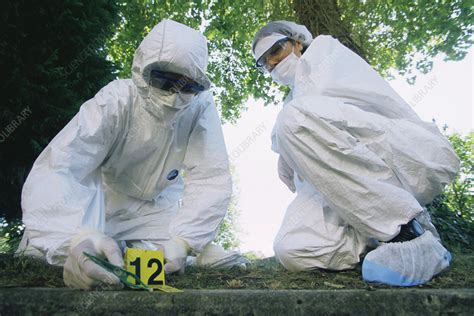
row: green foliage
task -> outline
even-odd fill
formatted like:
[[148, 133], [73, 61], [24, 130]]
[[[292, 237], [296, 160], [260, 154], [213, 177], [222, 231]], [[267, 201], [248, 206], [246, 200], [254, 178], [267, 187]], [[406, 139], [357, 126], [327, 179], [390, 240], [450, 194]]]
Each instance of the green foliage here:
[[474, 132], [472, 132], [464, 137], [458, 134], [449, 135], [449, 139], [461, 161], [461, 166], [459, 174], [456, 177], [447, 187], [444, 193], [432, 202], [428, 207], [429, 212], [433, 215], [432, 219], [440, 234], [444, 242], [451, 247], [458, 248], [463, 251], [474, 249], [474, 189], [473, 185], [474, 173]]
[[460, 217], [469, 222], [474, 222], [474, 139], [474, 132], [470, 132], [467, 136], [463, 137], [458, 134], [453, 134], [449, 136], [449, 139], [461, 161], [461, 164], [459, 173], [454, 180], [448, 187], [446, 191], [446, 204]]
[[237, 182], [238, 182], [234, 166], [231, 165], [231, 173], [233, 177], [233, 192], [226, 215], [222, 221], [215, 239], [214, 242], [220, 245], [225, 249], [235, 249], [239, 247], [240, 241], [237, 235], [239, 231], [238, 219], [241, 211], [237, 208], [238, 202], [237, 196], [238, 196]]
[[460, 60], [465, 57], [469, 48], [472, 44], [474, 11], [473, 10], [472, 1], [464, 0], [422, 0], [418, 1], [406, 0], [377, 1], [373, 0], [365, 1], [339, 0], [338, 2], [344, 23], [350, 27], [352, 36], [367, 54], [370, 64], [384, 75], [389, 75], [390, 70], [394, 69], [407, 77], [409, 83], [414, 83], [416, 76], [415, 69], [425, 74], [432, 70], [432, 58], [441, 53], [445, 55], [445, 60]]
[[268, 103], [281, 101], [280, 96], [277, 89], [254, 68], [254, 60], [251, 53], [251, 40], [258, 29], [270, 20], [285, 19], [292, 19], [291, 10], [287, 2], [278, 1], [224, 0], [183, 1], [164, 0], [160, 1], [120, 2], [120, 13], [121, 22], [113, 39], [108, 42], [108, 48], [112, 60], [121, 67], [119, 77], [128, 79], [131, 75], [131, 67], [135, 50], [145, 35], [162, 19], [171, 19], [202, 31], [209, 41], [209, 62], [208, 72], [213, 85], [213, 91], [216, 97], [216, 103], [224, 120], [235, 121], [240, 115], [246, 101], [251, 96], [264, 99]]
[[106, 60], [107, 52], [104, 48], [105, 40], [113, 33], [112, 28], [117, 18], [117, 7], [112, 0], [84, 1], [79, 0], [36, 2], [20, 0], [4, 2], [0, 15], [0, 62], [1, 72], [0, 89], [2, 97], [2, 110], [0, 115], [0, 163], [2, 167], [0, 171], [0, 188], [2, 195], [0, 202], [0, 216], [9, 219], [18, 218], [21, 213], [20, 205], [21, 187], [34, 161], [42, 150], [73, 116], [81, 104], [96, 93], [103, 86], [114, 79], [114, 68], [110, 61]]
[[56, 266], [53, 266], [42, 260], [32, 257], [14, 257], [10, 254], [0, 254], [0, 287], [65, 287], [62, 274], [64, 268]]
[[471, 252], [474, 248], [473, 241], [474, 243], [474, 227], [473, 223], [464, 219], [451, 209], [449, 207], [446, 202], [446, 195], [441, 195], [432, 202], [427, 207], [432, 216], [432, 221], [437, 229], [444, 244], [449, 248], [459, 249], [460, 251], [467, 252], [465, 251]]
[[0, 220], [0, 253], [14, 253], [18, 247], [19, 243], [20, 243], [23, 232], [24, 227], [19, 219], [15, 219], [17, 220], [12, 220], [8, 222], [5, 220]]
[[229, 208], [220, 226], [216, 237], [214, 242], [220, 245], [225, 249], [234, 249], [239, 247], [240, 243], [237, 234], [239, 228], [237, 222], [239, 216], [239, 212], [237, 208], [237, 201], [234, 195], [229, 205]]
[[[119, 73], [120, 78], [129, 77], [134, 52], [143, 38], [155, 24], [165, 18], [172, 19], [202, 31], [209, 41], [210, 62], [208, 72], [214, 85], [213, 90], [223, 120], [232, 121], [238, 119], [248, 98], [263, 99], [267, 104], [280, 102], [282, 94], [277, 92], [281, 90], [256, 70], [251, 52], [251, 43], [254, 35], [260, 27], [270, 21], [279, 20], [298, 20], [293, 7], [299, 0], [280, 1], [272, 0], [253, 1], [248, 0], [154, 1], [146, 0], [138, 2], [123, 1], [120, 5], [121, 22], [113, 39], [108, 42], [111, 59], [122, 68]], [[431, 70], [433, 57], [441, 53], [445, 54], [445, 60], [460, 60], [465, 56], [472, 43], [473, 10], [468, 0], [440, 1], [423, 0], [419, 1], [406, 0], [396, 1], [357, 1], [339, 0], [337, 3], [341, 18], [354, 42], [361, 47], [371, 64], [383, 75], [388, 76], [391, 70], [395, 69], [413, 84], [416, 70], [426, 73]], [[329, 1], [313, 0], [303, 2], [308, 7], [317, 2], [319, 7], [331, 6]], [[323, 18], [315, 15], [314, 20]]]
[[5, 253], [6, 253], [10, 252], [10, 248], [8, 244], [8, 239], [7, 237], [3, 237], [3, 233], [0, 237], [0, 254]]
[[209, 11], [204, 14], [205, 28], [204, 35], [209, 38], [210, 60], [209, 71], [211, 80], [215, 86], [216, 102], [220, 108], [223, 119], [235, 121], [240, 115], [248, 98], [252, 97], [265, 100], [265, 104], [281, 102], [281, 94], [277, 93], [278, 89], [254, 67], [255, 61], [251, 52], [251, 44], [254, 34], [270, 20], [292, 19], [292, 9], [286, 1], [260, 1], [242, 0], [238, 1], [222, 0], [220, 1], [210, 1]]

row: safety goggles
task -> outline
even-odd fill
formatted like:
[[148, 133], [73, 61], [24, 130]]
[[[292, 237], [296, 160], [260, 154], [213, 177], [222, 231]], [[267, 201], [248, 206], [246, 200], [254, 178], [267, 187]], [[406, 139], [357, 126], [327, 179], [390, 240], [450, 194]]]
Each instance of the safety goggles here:
[[276, 65], [273, 66], [268, 64], [268, 62], [267, 62], [270, 57], [274, 57], [281, 53], [282, 50], [284, 49], [288, 42], [291, 42], [291, 39], [287, 38], [284, 38], [279, 40], [272, 45], [268, 50], [264, 52], [260, 58], [256, 61], [256, 65], [257, 69], [263, 73], [267, 72], [271, 72]]
[[191, 94], [196, 94], [206, 90], [204, 87], [193, 80], [185, 76], [175, 73], [156, 70], [152, 70], [150, 77], [150, 85], [157, 88], [162, 90], [167, 91], [174, 93]]

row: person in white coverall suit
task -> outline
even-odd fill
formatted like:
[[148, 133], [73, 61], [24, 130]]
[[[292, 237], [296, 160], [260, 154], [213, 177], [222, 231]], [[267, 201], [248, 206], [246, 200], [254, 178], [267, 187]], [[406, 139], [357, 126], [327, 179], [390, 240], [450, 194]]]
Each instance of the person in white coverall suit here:
[[271, 75], [275, 82], [290, 87], [291, 91], [277, 119], [272, 135], [272, 149], [280, 154], [278, 169], [280, 178], [297, 196], [288, 208], [281, 227], [274, 242], [275, 256], [291, 272], [319, 268], [338, 270], [354, 268], [369, 249], [381, 245], [366, 255], [362, 268], [363, 278], [368, 281], [399, 285], [414, 285], [423, 283], [449, 265], [450, 254], [443, 246], [424, 206], [432, 201], [454, 177], [459, 168], [459, 160], [449, 143], [434, 124], [421, 121], [410, 107], [364, 60], [330, 36], [322, 35], [313, 39], [306, 27], [287, 21], [275, 21], [261, 28], [254, 38], [252, 49], [258, 68]]
[[237, 252], [227, 251], [211, 243], [226, 213], [232, 190], [228, 160], [219, 117], [209, 88], [210, 82], [206, 75], [208, 56], [206, 39], [197, 31], [171, 20], [164, 20], [154, 27], [141, 43], [134, 56], [131, 79], [113, 81], [82, 105], [79, 112], [44, 150], [35, 162], [22, 191], [23, 222], [26, 226], [24, 235], [17, 253], [42, 257], [51, 264], [64, 266], [64, 280], [67, 286], [87, 289], [102, 283], [121, 287], [119, 279], [84, 257], [84, 251], [107, 258], [112, 264], [123, 265], [121, 247], [131, 246], [149, 249], [165, 249], [165, 272], [183, 271], [188, 253], [197, 254], [196, 263], [215, 267], [227, 267], [246, 262]]

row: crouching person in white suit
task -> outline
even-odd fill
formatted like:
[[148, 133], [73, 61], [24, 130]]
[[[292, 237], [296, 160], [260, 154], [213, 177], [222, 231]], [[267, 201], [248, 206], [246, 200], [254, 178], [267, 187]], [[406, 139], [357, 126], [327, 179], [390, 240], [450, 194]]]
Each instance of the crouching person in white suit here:
[[26, 226], [24, 235], [17, 253], [45, 258], [52, 265], [64, 265], [64, 280], [67, 286], [86, 289], [105, 283], [121, 288], [120, 280], [83, 256], [84, 251], [106, 258], [115, 265], [123, 266], [122, 251], [125, 245], [150, 249], [164, 249], [166, 273], [184, 271], [187, 256], [192, 253], [197, 255], [196, 263], [220, 268], [243, 264], [245, 260], [237, 252], [227, 251], [211, 243], [227, 210], [232, 188], [227, 155], [219, 118], [209, 89], [210, 82], [206, 75], [208, 56], [206, 39], [198, 32], [174, 21], [164, 20], [154, 27], [141, 43], [134, 56], [132, 79], [113, 81], [99, 91], [97, 95], [82, 105], [79, 112], [51, 142], [36, 160], [23, 188], [22, 197], [23, 221]]
[[291, 91], [280, 112], [272, 134], [272, 149], [280, 154], [278, 170], [281, 179], [297, 196], [289, 206], [274, 244], [275, 256], [288, 270], [299, 271], [320, 268], [338, 270], [354, 268], [371, 246], [381, 245], [366, 255], [362, 267], [363, 276], [366, 281], [406, 286], [424, 283], [449, 265], [450, 254], [441, 244], [437, 233], [424, 207], [443, 191], [443, 187], [453, 179], [459, 168], [459, 160], [448, 141], [432, 123], [423, 122], [403, 99], [361, 58], [330, 36], [318, 36], [315, 40], [305, 27], [285, 20], [266, 24], [255, 36], [252, 47], [258, 68], [270, 75], [275, 82], [290, 87]]

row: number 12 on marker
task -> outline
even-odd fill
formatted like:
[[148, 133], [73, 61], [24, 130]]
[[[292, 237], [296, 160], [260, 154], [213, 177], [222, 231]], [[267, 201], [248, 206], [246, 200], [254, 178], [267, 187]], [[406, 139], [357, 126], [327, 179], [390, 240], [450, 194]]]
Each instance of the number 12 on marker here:
[[[134, 248], [127, 248], [125, 251], [125, 260], [126, 270], [137, 275], [145, 284], [152, 288], [158, 288], [165, 285], [165, 279], [163, 254], [163, 250], [146, 250]], [[129, 282], [134, 282], [133, 278], [129, 277]]]

